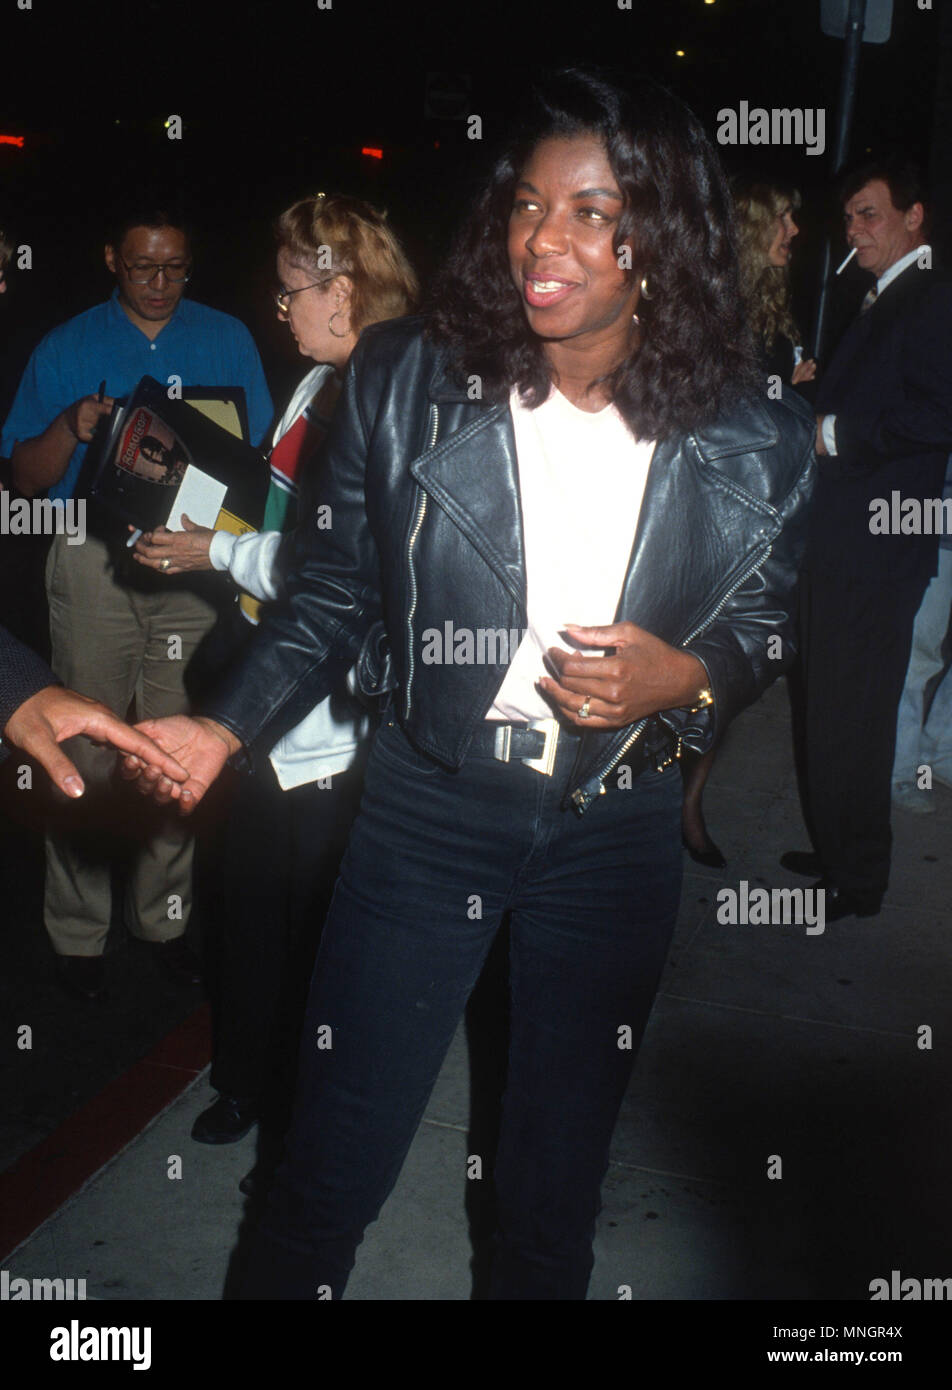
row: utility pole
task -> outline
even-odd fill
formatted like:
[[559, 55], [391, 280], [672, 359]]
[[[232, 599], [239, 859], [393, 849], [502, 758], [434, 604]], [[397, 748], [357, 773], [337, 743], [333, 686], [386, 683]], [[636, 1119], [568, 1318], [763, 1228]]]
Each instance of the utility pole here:
[[[831, 159], [831, 183], [835, 181], [845, 164], [855, 103], [860, 55], [866, 18], [867, 0], [850, 0], [846, 20], [844, 52], [837, 112], [836, 130]], [[827, 236], [822, 259], [818, 304], [815, 328], [813, 356], [819, 360], [822, 351], [828, 304], [832, 258], [831, 239]]]
[[933, 238], [938, 256], [948, 265], [952, 260], [952, 160], [949, 155], [952, 148], [952, 4], [947, 1], [939, 7], [937, 40], [938, 52], [930, 169], [930, 181], [934, 212], [934, 225]]

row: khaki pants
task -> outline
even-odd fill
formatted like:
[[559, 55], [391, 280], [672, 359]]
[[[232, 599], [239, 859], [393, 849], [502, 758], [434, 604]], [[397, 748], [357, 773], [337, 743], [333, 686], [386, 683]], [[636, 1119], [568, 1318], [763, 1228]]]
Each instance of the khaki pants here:
[[[47, 565], [53, 669], [68, 687], [99, 700], [123, 718], [134, 696], [138, 719], [187, 712], [183, 675], [196, 646], [215, 620], [215, 609], [204, 599], [179, 587], [144, 593], [115, 582], [106, 545], [89, 535], [82, 545], [67, 546], [65, 534], [54, 538]], [[94, 956], [102, 953], [111, 918], [110, 856], [101, 844], [92, 849], [81, 837], [58, 833], [46, 836], [45, 925], [58, 955]], [[167, 941], [185, 933], [191, 902], [192, 836], [172, 809], [162, 819], [161, 828], [135, 852], [126, 890], [125, 923], [132, 935], [151, 942]], [[86, 799], [103, 794], [112, 782], [116, 754], [77, 738], [69, 750], [87, 785], [87, 794], [75, 809], [81, 818]], [[173, 894], [181, 901], [181, 913], [170, 899]], [[118, 794], [138, 798], [132, 788]]]

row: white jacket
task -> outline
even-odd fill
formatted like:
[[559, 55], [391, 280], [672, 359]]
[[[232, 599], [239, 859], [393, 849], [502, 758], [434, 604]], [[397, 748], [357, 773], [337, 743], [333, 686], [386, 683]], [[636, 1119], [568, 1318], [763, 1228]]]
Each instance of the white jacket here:
[[[269, 755], [281, 788], [286, 790], [345, 772], [355, 759], [359, 745], [369, 733], [369, 716], [343, 691], [320, 702], [309, 715], [279, 741]], [[275, 600], [281, 591], [281, 575], [276, 563], [282, 532], [245, 533], [242, 537], [218, 530], [211, 541], [210, 560], [216, 570], [227, 571], [240, 589], [263, 601]], [[331, 368], [320, 364], [305, 376], [276, 428], [272, 442], [272, 448], [293, 425], [320, 388]], [[347, 679], [348, 690], [353, 690], [353, 671]]]

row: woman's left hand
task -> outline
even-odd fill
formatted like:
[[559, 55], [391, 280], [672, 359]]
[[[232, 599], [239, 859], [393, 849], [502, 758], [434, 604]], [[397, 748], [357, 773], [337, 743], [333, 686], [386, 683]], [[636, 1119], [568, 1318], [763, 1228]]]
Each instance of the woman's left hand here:
[[[661, 710], [694, 705], [701, 690], [709, 684], [706, 669], [696, 657], [672, 646], [628, 621], [603, 627], [581, 627], [567, 624], [565, 630], [581, 647], [614, 648], [613, 654], [597, 658], [550, 647], [547, 657], [558, 673], [558, 679], [543, 677], [538, 684], [555, 708], [569, 722], [581, 729], [618, 729]], [[578, 713], [588, 701], [588, 716], [580, 718]]]
[[182, 519], [183, 531], [172, 531], [163, 526], [143, 535], [136, 543], [132, 554], [138, 563], [162, 573], [172, 575], [192, 571], [206, 571], [214, 569], [209, 556], [211, 541], [215, 534], [213, 529], [196, 525], [183, 513]]
[[791, 380], [791, 384], [795, 385], [815, 379], [817, 368], [816, 360], [811, 358], [800, 361], [794, 368], [793, 374]]

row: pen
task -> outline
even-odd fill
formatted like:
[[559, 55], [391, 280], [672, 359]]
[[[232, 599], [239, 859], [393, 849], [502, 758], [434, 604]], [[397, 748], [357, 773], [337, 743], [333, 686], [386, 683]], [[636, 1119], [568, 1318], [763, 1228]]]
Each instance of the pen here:
[[[130, 536], [126, 543], [126, 548], [132, 548], [143, 533], [141, 529], [136, 529]], [[102, 403], [104, 398], [106, 385], [106, 381], [104, 378], [100, 384], [97, 397], [97, 402]]]
[[856, 253], [857, 249], [855, 245], [837, 269], [835, 273], [838, 276], [845, 268]]

